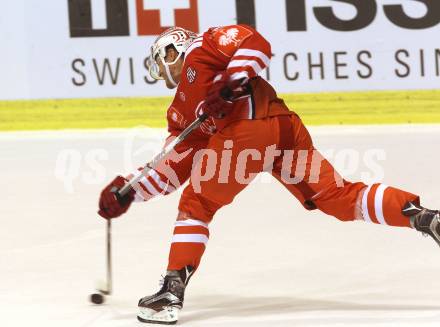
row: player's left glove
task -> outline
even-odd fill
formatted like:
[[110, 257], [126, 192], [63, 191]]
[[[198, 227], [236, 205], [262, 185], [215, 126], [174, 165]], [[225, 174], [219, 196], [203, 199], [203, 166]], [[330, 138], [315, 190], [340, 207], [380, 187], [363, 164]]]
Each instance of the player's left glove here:
[[99, 202], [99, 209], [98, 214], [102, 217], [106, 219], [110, 219], [119, 217], [127, 211], [131, 204], [134, 200], [135, 194], [135, 190], [132, 190], [126, 195], [122, 198], [118, 199], [116, 195], [115, 191], [119, 190], [126, 184], [127, 180], [121, 176], [117, 176], [110, 184], [105, 187], [101, 194]]
[[207, 95], [204, 112], [215, 118], [219, 119], [223, 118], [228, 114], [229, 114], [233, 107], [233, 99], [243, 93], [244, 89], [241, 85], [243, 81], [241, 80], [232, 80], [229, 74], [222, 72], [215, 78], [214, 83]]

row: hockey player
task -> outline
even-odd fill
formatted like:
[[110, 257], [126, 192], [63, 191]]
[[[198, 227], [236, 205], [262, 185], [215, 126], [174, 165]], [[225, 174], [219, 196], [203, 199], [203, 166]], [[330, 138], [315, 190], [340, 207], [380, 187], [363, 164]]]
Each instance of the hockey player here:
[[271, 46], [257, 31], [246, 25], [234, 25], [210, 29], [200, 36], [178, 27], [169, 29], [159, 36], [152, 47], [148, 65], [153, 78], [164, 80], [168, 88], [177, 88], [175, 97], [167, 112], [168, 128], [171, 138], [177, 135], [204, 111], [211, 117], [176, 147], [176, 157], [168, 160], [145, 176], [121, 204], [110, 190], [123, 187], [128, 180], [121, 176], [116, 177], [102, 192], [99, 204], [101, 216], [107, 219], [115, 218], [126, 212], [133, 201], [147, 201], [160, 194], [170, 194], [191, 177], [190, 183], [184, 190], [180, 200], [166, 275], [159, 293], [140, 299], [138, 319], [143, 322], [170, 324], [177, 322], [179, 310], [183, 307], [185, 287], [198, 267], [209, 237], [209, 224], [218, 210], [233, 201], [234, 197], [261, 171], [269, 172], [296, 197], [307, 210], [317, 209], [342, 221], [364, 220], [372, 223], [413, 228], [429, 235], [440, 245], [440, 212], [421, 207], [419, 196], [379, 183], [369, 185], [359, 182], [354, 183], [344, 180], [315, 148], [308, 132], [298, 116], [287, 108], [267, 81], [257, 75], [270, 64]]

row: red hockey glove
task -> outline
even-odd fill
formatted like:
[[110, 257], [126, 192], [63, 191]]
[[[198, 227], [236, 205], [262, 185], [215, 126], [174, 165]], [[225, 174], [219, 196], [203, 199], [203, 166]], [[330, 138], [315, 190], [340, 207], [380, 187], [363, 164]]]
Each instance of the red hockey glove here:
[[121, 176], [117, 176], [109, 185], [105, 187], [100, 196], [99, 205], [99, 209], [98, 214], [102, 217], [106, 219], [110, 219], [118, 217], [125, 213], [127, 211], [134, 199], [135, 191], [131, 190], [128, 194], [118, 200], [118, 198], [115, 193], [115, 191], [120, 189], [126, 184], [127, 180]]
[[233, 107], [233, 100], [236, 96], [237, 93], [242, 92], [243, 88], [240, 87], [243, 80], [231, 80], [229, 74], [224, 72], [219, 74], [210, 90], [207, 95], [204, 112], [215, 118], [219, 119], [223, 118], [228, 114], [229, 114]]

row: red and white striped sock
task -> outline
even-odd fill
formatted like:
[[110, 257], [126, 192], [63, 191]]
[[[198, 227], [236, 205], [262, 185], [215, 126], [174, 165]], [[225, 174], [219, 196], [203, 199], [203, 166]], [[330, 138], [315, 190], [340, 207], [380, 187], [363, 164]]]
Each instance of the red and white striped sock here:
[[168, 270], [179, 270], [183, 267], [189, 265], [197, 269], [209, 238], [209, 231], [208, 224], [199, 220], [187, 218], [183, 219], [179, 217], [175, 224], [174, 232], [169, 257]]
[[407, 227], [411, 227], [409, 218], [402, 214], [402, 208], [409, 200], [419, 204], [419, 196], [382, 184], [377, 184], [369, 185], [364, 192], [362, 197], [361, 208], [363, 219], [368, 222], [385, 225]]

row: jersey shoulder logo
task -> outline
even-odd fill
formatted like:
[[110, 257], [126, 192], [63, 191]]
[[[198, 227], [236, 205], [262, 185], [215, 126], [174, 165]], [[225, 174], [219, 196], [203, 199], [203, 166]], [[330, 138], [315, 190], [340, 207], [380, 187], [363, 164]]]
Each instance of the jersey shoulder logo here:
[[237, 44], [239, 42], [237, 39], [239, 32], [237, 28], [230, 28], [219, 37], [219, 44], [222, 46], [226, 46], [230, 44], [231, 43]]
[[244, 41], [254, 33], [243, 26], [236, 25], [234, 26], [228, 26], [217, 28], [213, 30], [213, 38], [215, 42], [218, 46], [218, 50], [222, 52], [225, 56], [231, 57], [239, 46]]
[[190, 84], [194, 83], [195, 80], [197, 76], [196, 70], [194, 68], [190, 67], [188, 67], [186, 74], [188, 81]]

